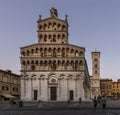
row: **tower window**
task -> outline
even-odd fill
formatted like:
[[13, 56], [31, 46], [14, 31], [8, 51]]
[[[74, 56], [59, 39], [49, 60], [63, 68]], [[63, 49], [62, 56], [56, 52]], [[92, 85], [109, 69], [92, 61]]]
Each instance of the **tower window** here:
[[97, 64], [95, 64], [95, 68], [97, 68]]
[[31, 67], [31, 70], [35, 70], [35, 66], [33, 64]]
[[97, 74], [97, 71], [95, 71], [95, 74]]
[[99, 60], [95, 58], [94, 61], [97, 62]]

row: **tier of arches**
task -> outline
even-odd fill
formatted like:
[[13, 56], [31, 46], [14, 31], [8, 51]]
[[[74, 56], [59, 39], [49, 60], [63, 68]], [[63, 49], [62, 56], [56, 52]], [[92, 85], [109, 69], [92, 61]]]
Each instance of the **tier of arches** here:
[[[45, 79], [49, 81], [50, 83], [53, 82], [58, 82], [60, 80], [83, 80], [83, 76], [80, 74], [75, 75], [71, 74], [68, 75], [64, 74], [57, 75], [55, 74], [51, 74], [46, 76], [45, 74], [38, 75], [36, 74], [31, 74], [33, 75], [25, 74], [27, 75], [23, 75], [22, 78], [22, 79], [29, 80], [38, 80], [36, 79], [41, 80], [45, 80]], [[54, 78], [55, 80], [56, 81], [53, 80]]]
[[63, 70], [74, 71], [78, 71], [84, 68], [84, 64], [83, 60], [78, 60], [80, 61], [76, 60], [77, 61], [71, 60], [24, 60], [21, 62], [22, 68], [23, 66], [22, 70], [33, 70], [31, 71], [38, 70], [56, 70], [60, 71]]
[[32, 55], [37, 54], [41, 57], [81, 57], [82, 56], [83, 57], [84, 56], [84, 52], [82, 51], [76, 50], [72, 48], [66, 48], [62, 47], [64, 48], [57, 47], [59, 48], [52, 47], [54, 48], [48, 47], [50, 48], [45, 47], [47, 48], [41, 48], [35, 47], [37, 48], [33, 48], [25, 51], [21, 51], [21, 56], [28, 56]]
[[60, 24], [62, 23], [52, 22], [45, 22], [47, 23], [42, 23], [38, 24], [38, 29], [42, 31], [47, 30], [52, 30], [57, 31], [55, 30], [62, 31], [67, 31], [67, 27], [65, 23]]
[[44, 34], [40, 34], [38, 35], [39, 41], [39, 43], [59, 43], [57, 44], [63, 43], [61, 44], [66, 43], [67, 43], [67, 35], [63, 34], [59, 34], [55, 33], [57, 34], [51, 34], [47, 35], [49, 34], [46, 34], [42, 35]]

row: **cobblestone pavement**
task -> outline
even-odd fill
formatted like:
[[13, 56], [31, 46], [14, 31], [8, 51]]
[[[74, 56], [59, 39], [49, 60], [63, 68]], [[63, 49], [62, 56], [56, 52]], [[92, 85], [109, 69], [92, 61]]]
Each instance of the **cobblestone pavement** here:
[[0, 113], [2, 115], [120, 115], [120, 110], [69, 110], [71, 109], [67, 110], [52, 110], [54, 109], [46, 110], [21, 110], [15, 109], [17, 110], [1, 110]]
[[32, 114], [37, 115], [75, 115], [73, 114], [78, 115], [120, 115], [120, 100], [118, 101], [109, 101], [111, 100], [107, 101], [107, 104], [106, 108], [102, 108], [102, 105], [98, 105], [98, 107], [96, 108], [93, 107], [93, 103], [91, 102], [80, 102], [82, 103], [74, 102], [69, 102], [71, 103], [63, 102], [44, 102], [41, 104], [42, 103], [32, 102], [24, 102], [24, 107], [12, 106], [8, 103], [10, 102], [5, 102], [0, 104], [0, 115], [34, 115]]

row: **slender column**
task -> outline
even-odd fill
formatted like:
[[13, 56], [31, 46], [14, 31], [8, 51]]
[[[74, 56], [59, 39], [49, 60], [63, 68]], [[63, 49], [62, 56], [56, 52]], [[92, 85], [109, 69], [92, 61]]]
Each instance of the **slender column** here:
[[77, 98], [77, 79], [75, 79], [75, 95]]
[[32, 97], [31, 92], [31, 79], [30, 77], [28, 82], [29, 84], [29, 92], [30, 90], [29, 94], [30, 93], [29, 97], [30, 99], [29, 100], [33, 99], [30, 97]]
[[25, 93], [24, 92], [25, 88], [24, 83], [24, 78], [21, 78], [21, 99], [24, 99]]
[[41, 79], [39, 77], [39, 89], [38, 87], [39, 95], [39, 99], [41, 99]]
[[57, 100], [61, 99], [60, 98], [60, 78], [58, 78], [58, 85], [56, 86], [57, 90]]
[[24, 98], [26, 95], [26, 84], [25, 75], [24, 78]]
[[67, 99], [69, 99], [69, 79], [67, 77]]
[[33, 82], [32, 79], [34, 78], [31, 78], [31, 100], [33, 100]]
[[49, 89], [48, 82], [48, 78], [46, 78], [47, 82], [46, 81], [47, 85], [46, 83], [47, 87], [47, 102], [49, 99]]
[[48, 102], [50, 99], [50, 86], [48, 86]]
[[61, 79], [59, 77], [59, 83], [58, 81], [59, 85], [59, 97], [61, 97]]

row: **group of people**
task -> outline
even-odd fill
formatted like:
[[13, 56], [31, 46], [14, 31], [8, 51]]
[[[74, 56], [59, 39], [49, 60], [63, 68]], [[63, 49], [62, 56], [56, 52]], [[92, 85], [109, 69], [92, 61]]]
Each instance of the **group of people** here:
[[97, 98], [96, 95], [93, 100], [94, 109], [95, 108], [98, 106], [100, 107], [101, 105], [104, 109], [106, 106], [106, 100], [105, 96], [100, 96], [100, 94]]
[[9, 102], [10, 100], [10, 104], [11, 108], [22, 107], [23, 107], [23, 102], [20, 100], [10, 99]]

